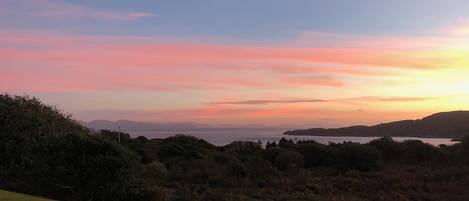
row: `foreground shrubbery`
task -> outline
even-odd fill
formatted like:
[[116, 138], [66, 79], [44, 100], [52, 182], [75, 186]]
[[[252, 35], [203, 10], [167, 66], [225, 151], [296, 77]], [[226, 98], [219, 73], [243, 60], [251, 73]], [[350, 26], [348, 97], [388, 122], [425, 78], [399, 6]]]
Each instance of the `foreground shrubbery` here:
[[270, 200], [274, 201], [319, 200], [343, 201], [366, 200], [441, 200], [468, 201], [469, 193], [466, 188], [469, 184], [469, 137], [457, 145], [436, 147], [417, 141], [396, 142], [390, 138], [381, 138], [366, 144], [344, 143], [325, 145], [310, 141], [295, 142], [283, 139], [276, 143], [268, 143], [264, 148], [260, 143], [248, 142], [234, 142], [224, 147], [217, 147], [195, 137], [180, 135], [158, 140], [149, 140], [143, 137], [131, 138], [128, 134], [105, 130], [96, 132], [89, 131], [56, 109], [42, 104], [37, 99], [0, 95], [0, 188], [65, 200], [132, 200], [191, 201]]
[[139, 156], [133, 152], [121, 146], [106, 140], [90, 135], [90, 131], [86, 129], [56, 109], [42, 104], [37, 99], [25, 97], [15, 97], [7, 95], [0, 95], [0, 188], [45, 196], [62, 200], [135, 200], [141, 197], [141, 188], [136, 176], [140, 170]]
[[[223, 147], [214, 147], [191, 136], [175, 136], [159, 142], [161, 150], [177, 150], [168, 155], [166, 151], [162, 152], [159, 159], [168, 167], [169, 177], [162, 179], [168, 181], [163, 186], [177, 191], [171, 194], [167, 189], [159, 189], [158, 193], [167, 192], [170, 196], [165, 200], [296, 200], [421, 200], [451, 200], [466, 201], [469, 195], [465, 186], [469, 185], [469, 173], [466, 142], [457, 145], [436, 147], [417, 141], [396, 142], [390, 138], [381, 138], [366, 144], [345, 143], [326, 145], [319, 144], [313, 141], [304, 141], [296, 143], [283, 139], [280, 144], [269, 143], [268, 147], [263, 149], [258, 143], [244, 142], [236, 142]], [[177, 146], [174, 142], [184, 142]]]

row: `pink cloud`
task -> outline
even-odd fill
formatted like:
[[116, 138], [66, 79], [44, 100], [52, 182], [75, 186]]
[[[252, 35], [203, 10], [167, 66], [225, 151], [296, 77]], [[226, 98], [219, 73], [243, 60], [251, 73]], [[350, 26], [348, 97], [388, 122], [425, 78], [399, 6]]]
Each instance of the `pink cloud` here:
[[358, 97], [335, 99], [321, 99], [301, 98], [297, 98], [291, 99], [293, 98], [283, 99], [257, 99], [243, 100], [239, 100], [239, 98], [230, 98], [236, 100], [225, 100], [214, 102], [210, 102], [206, 104], [210, 105], [256, 105], [279, 104], [294, 104], [313, 103], [317, 104], [318, 103], [331, 103], [354, 104], [360, 103], [379, 102], [415, 102], [433, 100], [437, 99], [437, 97], [386, 97], [370, 96], [365, 97]]
[[294, 85], [317, 85], [322, 86], [337, 87], [341, 87], [345, 85], [344, 82], [329, 76], [301, 76], [299, 77], [293, 77], [287, 78], [286, 82], [287, 82]]
[[[230, 45], [207, 43], [181, 42], [160, 42], [143, 44], [139, 43], [134, 44], [125, 38], [121, 38], [122, 42], [113, 41], [101, 42], [100, 38], [79, 38], [59, 36], [59, 40], [53, 36], [38, 36], [37, 43], [49, 46], [41, 51], [18, 49], [11, 49], [7, 52], [2, 52], [13, 56], [22, 56], [25, 60], [32, 59], [65, 62], [70, 62], [86, 64], [92, 63], [106, 65], [117, 65], [124, 66], [128, 65], [149, 66], [161, 65], [214, 64], [226, 63], [231, 64], [244, 64], [249, 65], [256, 63], [268, 64], [272, 63], [280, 67], [282, 62], [287, 64], [289, 69], [294, 64], [302, 63], [303, 66], [315, 64], [332, 64], [368, 66], [419, 68], [429, 68], [444, 67], [451, 57], [444, 55], [438, 55], [436, 59], [434, 54], [428, 54], [428, 50], [407, 50], [403, 51], [393, 50], [388, 51], [371, 48], [305, 48], [283, 47], [269, 47], [250, 45]], [[12, 41], [34, 44], [34, 36], [20, 36], [15, 38], [10, 35], [9, 39], [4, 39], [5, 42]], [[360, 71], [356, 69], [350, 68], [343, 70], [351, 73]], [[76, 43], [64, 44], [60, 41], [74, 42]], [[437, 49], [430, 52], [438, 53]]]
[[[392, 69], [430, 69], [452, 67], [454, 61], [468, 61], [464, 54], [446, 54], [444, 49], [426, 49], [427, 46], [407, 48], [402, 47], [398, 48], [383, 49], [373, 45], [341, 46], [342, 41], [332, 44], [330, 48], [318, 47], [296, 47], [292, 45], [230, 44], [168, 40], [150, 38], [103, 36], [76, 36], [56, 34], [5, 31], [0, 33], [0, 76], [3, 87], [20, 90], [45, 91], [59, 91], [76, 90], [80, 91], [119, 90], [159, 90], [163, 91], [197, 89], [217, 90], [235, 88], [273, 89], [317, 86], [318, 87], [340, 87], [347, 86], [348, 80], [361, 76], [388, 76]], [[384, 46], [399, 41], [399, 37], [381, 41]], [[433, 46], [443, 46], [442, 40], [435, 40]], [[368, 44], [364, 37], [359, 44]], [[369, 39], [369, 45], [374, 43], [375, 39]], [[410, 37], [401, 40], [410, 41]]]
[[258, 105], [275, 104], [294, 103], [315, 103], [326, 102], [325, 100], [319, 99], [258, 99], [254, 100], [250, 100], [232, 101], [228, 101], [212, 102], [207, 104], [213, 104], [218, 105], [222, 104], [223, 105], [227, 104], [230, 105]]

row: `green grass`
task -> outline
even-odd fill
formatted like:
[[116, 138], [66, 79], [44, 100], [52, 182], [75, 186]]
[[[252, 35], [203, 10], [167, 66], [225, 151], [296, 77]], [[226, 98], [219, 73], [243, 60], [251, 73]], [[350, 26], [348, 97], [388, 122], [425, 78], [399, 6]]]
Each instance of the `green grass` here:
[[26, 195], [22, 194], [16, 193], [0, 190], [0, 201], [51, 201], [53, 200], [41, 198], [33, 196]]

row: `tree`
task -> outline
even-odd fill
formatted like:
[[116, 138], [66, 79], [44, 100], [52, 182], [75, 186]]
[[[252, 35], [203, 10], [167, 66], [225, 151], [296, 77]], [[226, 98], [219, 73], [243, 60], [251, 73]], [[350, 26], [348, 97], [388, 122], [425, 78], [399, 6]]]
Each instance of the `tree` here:
[[290, 148], [290, 147], [294, 146], [294, 142], [292, 140], [288, 140], [284, 138], [281, 138], [279, 141], [278, 146], [286, 148]]

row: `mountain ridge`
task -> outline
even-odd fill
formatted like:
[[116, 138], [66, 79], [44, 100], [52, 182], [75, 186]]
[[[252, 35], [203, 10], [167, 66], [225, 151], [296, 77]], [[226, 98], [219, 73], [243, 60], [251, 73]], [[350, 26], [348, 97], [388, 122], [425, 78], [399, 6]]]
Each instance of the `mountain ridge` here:
[[433, 114], [416, 120], [403, 120], [386, 123], [383, 123], [371, 126], [365, 126], [361, 125], [337, 128], [316, 128], [292, 130], [286, 131], [283, 135], [295, 135], [302, 136], [300, 135], [321, 136], [346, 136], [369, 137], [380, 137], [384, 136], [401, 137], [431, 137], [454, 138], [460, 138], [468, 134], [469, 134], [469, 111], [461, 110], [457, 111], [443, 112]]

